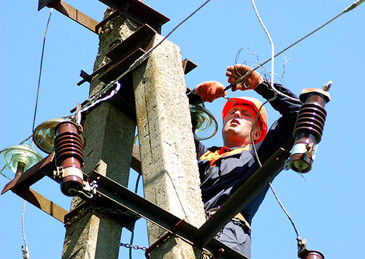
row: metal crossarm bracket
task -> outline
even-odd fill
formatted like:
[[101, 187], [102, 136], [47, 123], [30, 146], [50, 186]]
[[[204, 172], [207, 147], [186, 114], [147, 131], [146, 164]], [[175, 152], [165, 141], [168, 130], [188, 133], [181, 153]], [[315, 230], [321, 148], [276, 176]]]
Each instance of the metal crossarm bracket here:
[[22, 198], [32, 204], [36, 207], [53, 217], [63, 223], [65, 223], [65, 217], [69, 212], [55, 203], [48, 199], [42, 195], [35, 191], [30, 188], [24, 188], [13, 192], [15, 193]]
[[[113, 8], [126, 17], [130, 18], [136, 22], [141, 25], [148, 24], [156, 30], [160, 32], [161, 26], [170, 20], [166, 17], [142, 2], [138, 0], [98, 0], [101, 2]], [[38, 12], [42, 9], [47, 6], [48, 7], [53, 8], [83, 26], [97, 34], [101, 33], [100, 32], [100, 26], [98, 22], [61, 0], [38, 0]]]
[[125, 208], [136, 213], [153, 222], [162, 228], [180, 237], [186, 241], [199, 248], [206, 248], [214, 254], [220, 250], [222, 253], [220, 258], [241, 258], [247, 258], [226, 246], [222, 243], [214, 238], [215, 234], [230, 220], [267, 186], [283, 168], [284, 163], [290, 154], [283, 149], [279, 149], [244, 185], [240, 187], [232, 197], [222, 206], [220, 210], [216, 213], [204, 224], [199, 229], [186, 222], [177, 229], [175, 227], [181, 219], [161, 208], [139, 196], [118, 183], [93, 171], [89, 176], [89, 181], [96, 181], [98, 184], [97, 193], [98, 203], [106, 203], [111, 204], [115, 207]]
[[[181, 219], [134, 193], [122, 185], [94, 171], [90, 175], [86, 176], [89, 183], [96, 181], [98, 186], [95, 193], [92, 198], [81, 195], [80, 197], [95, 208], [99, 210], [123, 226], [131, 230], [133, 229], [135, 221], [141, 216], [154, 223], [173, 234], [178, 236], [187, 242], [201, 249], [206, 248], [213, 254], [221, 253], [220, 258], [239, 259], [245, 259], [246, 257], [230, 248], [214, 238], [215, 234], [230, 220], [240, 211], [277, 176], [282, 169], [290, 153], [283, 149], [279, 149], [244, 185], [239, 188], [231, 198], [227, 200], [221, 208], [204, 224], [198, 228], [186, 222], [176, 229], [176, 225], [181, 221]], [[53, 153], [6, 185], [2, 194], [10, 190], [22, 197], [52, 216], [63, 222], [63, 218], [67, 211], [57, 207], [57, 210], [61, 213], [54, 214], [54, 207], [49, 208], [50, 201], [33, 191], [28, 187], [47, 175], [55, 181], [60, 181], [53, 177], [54, 166]]]
[[169, 21], [170, 19], [153, 9], [141, 1], [135, 0], [98, 0], [101, 2], [113, 8], [125, 16], [141, 25], [148, 24], [152, 27], [159, 32], [162, 25]]
[[23, 173], [17, 176], [10, 182], [6, 184], [1, 194], [3, 194], [10, 190], [11, 190], [15, 193], [22, 198], [35, 206], [63, 223], [64, 223], [64, 218], [68, 211], [64, 209], [55, 203], [28, 187], [35, 183], [41, 179], [45, 176], [47, 171], [53, 172], [54, 166], [54, 153], [51, 154]]
[[[54, 177], [54, 171], [56, 168], [54, 160], [54, 151], [51, 154], [23, 173], [19, 175], [7, 184], [5, 186], [1, 194], [3, 194], [10, 190], [22, 198], [63, 223], [67, 222], [69, 216], [67, 216], [73, 212], [69, 212], [30, 188], [29, 187], [46, 176], [47, 176], [59, 183], [60, 181], [59, 177]], [[103, 200], [99, 203], [98, 195], [94, 195], [94, 199], [89, 199], [81, 195], [80, 197], [82, 198], [91, 205], [124, 227], [125, 227], [131, 231], [133, 230], [135, 221], [141, 217], [136, 214], [133, 214], [122, 206], [115, 207], [114, 203]], [[139, 161], [139, 156], [134, 159]], [[139, 153], [138, 151], [133, 153]], [[85, 174], [85, 180], [87, 177]]]
[[[134, 212], [159, 226], [173, 234], [178, 236], [192, 245], [199, 244], [197, 240], [193, 238], [199, 230], [198, 228], [185, 221], [177, 230], [175, 227], [181, 220], [181, 219], [152, 203], [139, 196], [122, 185], [96, 172], [92, 172], [89, 176], [89, 181], [93, 181], [96, 180], [98, 184], [97, 193], [89, 202], [93, 203], [92, 199], [97, 199], [97, 203], [111, 205], [115, 208], [122, 208]], [[212, 252], [213, 254], [220, 250], [225, 252], [219, 258], [234, 259], [248, 259], [246, 257], [213, 238], [206, 244], [205, 248]], [[198, 246], [196, 247], [203, 248]]]
[[93, 32], [97, 34], [99, 34], [99, 30], [97, 26], [98, 26], [99, 22], [91, 18], [73, 7], [63, 1], [59, 0], [39, 0], [38, 7], [38, 11], [39, 11], [46, 6], [55, 9], [64, 15], [75, 21]]

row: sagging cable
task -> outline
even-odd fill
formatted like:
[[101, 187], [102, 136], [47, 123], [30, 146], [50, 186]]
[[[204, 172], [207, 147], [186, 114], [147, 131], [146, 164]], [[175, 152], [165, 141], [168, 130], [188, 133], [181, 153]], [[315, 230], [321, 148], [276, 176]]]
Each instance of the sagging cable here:
[[47, 23], [45, 33], [43, 40], [43, 43], [41, 55], [40, 68], [38, 82], [36, 98], [35, 108], [33, 120], [32, 132], [34, 132], [35, 127], [35, 123], [37, 112], [38, 103], [40, 86], [41, 80], [42, 71], [43, 65], [44, 53], [46, 40], [47, 34], [48, 29], [51, 17], [53, 10], [53, 8], [51, 8]]
[[[254, 2], [254, 0], [250, 0], [255, 10], [255, 12], [258, 18], [260, 23], [265, 31], [269, 39], [271, 45], [272, 53], [271, 51], [272, 55], [271, 61], [272, 59], [271, 74], [271, 87], [274, 91], [275, 93], [274, 97], [268, 100], [260, 106], [259, 110], [258, 111], [250, 133], [251, 142], [251, 146], [252, 146], [255, 153], [256, 158], [261, 169], [262, 165], [262, 164], [259, 158], [256, 147], [254, 144], [253, 135], [252, 133], [257, 121], [261, 110], [265, 104], [272, 101], [276, 99], [278, 94], [286, 97], [292, 100], [293, 99], [297, 100], [278, 91], [274, 86], [274, 47], [273, 42], [270, 36], [270, 35], [261, 19]], [[277, 201], [291, 223], [296, 234], [297, 238], [298, 243], [301, 239], [298, 232], [298, 231], [294, 222], [277, 195], [271, 182], [269, 182], [270, 189], [271, 189]]]
[[259, 14], [254, 1], [252, 0], [251, 1], [252, 4], [256, 15], [267, 36], [270, 42], [271, 48], [271, 78], [270, 82], [271, 88], [276, 90], [276, 92], [279, 92], [275, 89], [274, 84], [274, 48], [274, 44], [270, 35]]
[[[34, 131], [36, 118], [37, 112], [39, 95], [41, 78], [42, 72], [43, 63], [45, 46], [47, 35], [47, 33], [49, 25], [53, 10], [53, 8], [51, 8], [49, 16], [47, 21], [46, 28], [43, 40], [42, 50], [41, 55], [40, 68], [38, 81], [36, 98], [34, 114], [33, 118], [32, 131], [33, 133]], [[25, 245], [21, 247], [23, 258], [24, 259], [28, 259], [30, 258], [29, 251], [26, 240], [24, 222], [24, 217], [26, 205], [26, 201], [24, 200], [23, 210], [22, 215], [21, 224], [22, 222], [22, 232], [24, 244]]]

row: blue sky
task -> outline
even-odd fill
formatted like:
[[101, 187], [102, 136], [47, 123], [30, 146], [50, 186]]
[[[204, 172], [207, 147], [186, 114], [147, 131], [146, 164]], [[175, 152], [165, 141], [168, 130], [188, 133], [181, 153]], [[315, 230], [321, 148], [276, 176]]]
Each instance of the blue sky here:
[[[360, 5], [275, 59], [276, 82], [281, 82], [297, 94], [307, 87], [320, 88], [329, 81], [334, 81], [330, 92], [331, 100], [326, 107], [328, 115], [323, 135], [312, 170], [303, 177], [291, 170], [283, 171], [275, 180], [273, 185], [281, 200], [293, 219], [302, 238], [308, 240], [308, 248], [319, 250], [328, 258], [363, 258], [362, 248], [364, 203], [363, 185], [365, 178], [361, 164], [364, 141], [362, 136], [364, 124], [362, 110], [365, 91], [363, 86], [365, 33], [365, 5]], [[37, 12], [37, 1], [0, 1], [0, 53], [1, 103], [0, 149], [18, 144], [31, 135], [43, 38], [50, 9], [45, 8]], [[188, 58], [199, 66], [185, 77], [187, 87], [193, 88], [204, 80], [216, 80], [226, 84], [225, 70], [227, 66], [234, 64], [238, 52], [242, 47], [238, 62], [251, 61], [253, 67], [257, 58], [262, 62], [270, 57], [271, 49], [268, 39], [257, 19], [250, 1], [225, 1], [213, 0], [172, 34], [169, 39], [181, 48], [183, 59]], [[46, 120], [70, 114], [70, 110], [88, 97], [88, 85], [77, 86], [81, 69], [91, 74], [98, 47], [99, 37], [54, 10], [48, 30], [38, 106], [36, 125]], [[277, 53], [337, 15], [354, 1], [334, 0], [313, 1], [285, 0], [272, 1], [256, 0], [256, 5], [263, 21], [271, 35]], [[297, 258], [296, 236], [290, 223], [269, 191], [252, 224], [252, 258]], [[31, 258], [61, 258], [65, 229], [61, 223], [27, 203], [24, 220], [26, 236]], [[21, 247], [23, 243], [21, 224], [23, 200], [9, 191], [0, 198], [0, 258], [21, 258]], [[173, 28], [205, 1], [182, 1], [150, 0], [144, 2], [171, 19], [162, 29], [162, 35], [166, 36]], [[31, 187], [68, 210], [71, 199], [62, 195], [57, 184], [47, 178]], [[98, 1], [68, 0], [66, 2], [100, 22], [106, 6]], [[148, 246], [144, 221], [140, 219], [137, 223], [135, 243], [141, 246]], [[226, 100], [220, 99], [205, 106], [216, 116], [221, 130], [221, 110]], [[205, 142], [206, 146], [223, 144], [218, 134]], [[255, 92], [233, 92], [228, 91], [228, 96], [233, 97], [245, 95], [256, 97]], [[279, 116], [267, 106], [270, 125]], [[129, 242], [130, 234], [127, 230], [122, 232], [122, 242]], [[120, 248], [119, 258], [128, 258], [128, 249]], [[134, 251], [133, 258], [145, 258], [142, 251]], [[131, 172], [130, 188], [134, 190], [135, 174]], [[0, 176], [0, 189], [9, 181], [4, 177]], [[13, 173], [5, 169], [4, 174], [14, 177]], [[270, 72], [270, 62], [264, 68]]]

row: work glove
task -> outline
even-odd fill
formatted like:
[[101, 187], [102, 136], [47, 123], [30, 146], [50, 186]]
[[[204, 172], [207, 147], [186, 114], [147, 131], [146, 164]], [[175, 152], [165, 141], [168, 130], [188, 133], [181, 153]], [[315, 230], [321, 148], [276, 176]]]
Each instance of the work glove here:
[[220, 83], [216, 81], [207, 81], [200, 84], [194, 89], [194, 93], [200, 96], [200, 97], [205, 103], [206, 101], [211, 102], [218, 98], [226, 95], [226, 91], [224, 91], [224, 86]]
[[[255, 89], [258, 85], [264, 81], [260, 74], [256, 71], [253, 71], [250, 75], [246, 76], [243, 80], [234, 86], [232, 87], [232, 91], [241, 90]], [[228, 81], [230, 84], [234, 83], [237, 79], [244, 75], [253, 69], [248, 66], [240, 64], [236, 64], [236, 65], [227, 67], [227, 71], [226, 76], [228, 76]]]

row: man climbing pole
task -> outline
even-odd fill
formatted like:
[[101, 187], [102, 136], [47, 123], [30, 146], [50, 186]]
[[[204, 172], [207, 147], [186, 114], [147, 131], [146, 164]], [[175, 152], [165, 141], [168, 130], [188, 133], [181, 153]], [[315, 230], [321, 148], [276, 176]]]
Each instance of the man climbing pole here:
[[[222, 134], [224, 146], [207, 148], [200, 142], [196, 140], [196, 146], [202, 193], [205, 211], [208, 217], [216, 212], [224, 202], [258, 170], [261, 164], [265, 163], [281, 146], [290, 150], [293, 140], [293, 132], [298, 112], [301, 105], [294, 94], [282, 85], [274, 84], [275, 88], [284, 95], [278, 94], [272, 89], [269, 82], [264, 81], [258, 72], [254, 71], [240, 83], [232, 87], [232, 91], [241, 90], [254, 90], [265, 99], [270, 101], [271, 106], [282, 115], [267, 131], [267, 113], [259, 100], [250, 97], [230, 98], [225, 105], [222, 112], [223, 120]], [[251, 257], [251, 229], [250, 225], [255, 214], [263, 200], [268, 189], [268, 185], [257, 197], [228, 223], [216, 236], [222, 242], [248, 257]], [[194, 91], [203, 101], [211, 102], [215, 99], [226, 95], [223, 85], [216, 81], [207, 81], [198, 85]], [[235, 65], [227, 68], [228, 83], [233, 83], [242, 75], [246, 74], [251, 68], [244, 65]], [[255, 145], [258, 157], [256, 157], [252, 142]]]

